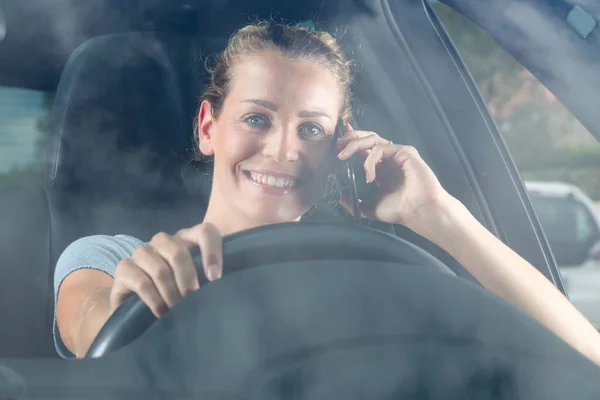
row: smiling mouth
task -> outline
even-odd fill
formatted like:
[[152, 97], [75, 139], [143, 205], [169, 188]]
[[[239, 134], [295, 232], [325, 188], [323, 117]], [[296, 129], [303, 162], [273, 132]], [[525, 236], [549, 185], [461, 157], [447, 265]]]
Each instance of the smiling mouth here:
[[277, 189], [281, 189], [286, 190], [292, 189], [298, 186], [299, 182], [298, 180], [285, 177], [275, 176], [267, 174], [250, 171], [244, 171], [246, 175], [249, 179], [255, 183], [269, 187]]

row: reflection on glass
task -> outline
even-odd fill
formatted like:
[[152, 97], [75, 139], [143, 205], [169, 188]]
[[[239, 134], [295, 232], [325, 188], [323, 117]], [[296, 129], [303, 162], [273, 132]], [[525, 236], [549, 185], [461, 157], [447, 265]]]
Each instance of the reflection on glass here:
[[51, 95], [43, 92], [16, 88], [0, 87], [0, 190], [34, 186], [40, 183], [43, 169], [43, 150], [51, 101]]

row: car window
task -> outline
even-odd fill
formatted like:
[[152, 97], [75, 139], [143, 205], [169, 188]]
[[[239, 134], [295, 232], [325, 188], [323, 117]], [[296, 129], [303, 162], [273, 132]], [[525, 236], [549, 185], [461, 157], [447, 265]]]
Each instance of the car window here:
[[39, 91], [0, 86], [0, 191], [4, 191], [41, 185], [43, 181], [44, 155], [44, 141], [47, 136], [48, 123], [53, 94]]
[[[523, 180], [563, 182], [575, 185], [595, 201], [596, 207], [600, 209], [600, 144], [586, 129], [536, 77], [499, 46], [490, 35], [469, 20], [445, 5], [434, 1], [433, 7], [474, 79], [502, 135]], [[559, 265], [571, 264], [581, 259], [582, 249], [573, 247], [574, 243], [583, 243], [593, 232], [588, 210], [574, 204], [566, 206], [557, 200], [536, 198], [533, 205], [541, 221], [542, 228], [549, 239], [551, 249]], [[564, 214], [559, 213], [557, 207], [563, 207]]]
[[600, 144], [572, 114], [558, 101], [556, 97], [525, 68], [509, 54], [500, 47], [488, 34], [473, 23], [447, 6], [435, 1], [433, 7], [454, 43], [477, 84], [500, 130], [521, 175], [524, 180], [561, 181], [570, 183], [579, 187], [596, 201], [600, 200]]

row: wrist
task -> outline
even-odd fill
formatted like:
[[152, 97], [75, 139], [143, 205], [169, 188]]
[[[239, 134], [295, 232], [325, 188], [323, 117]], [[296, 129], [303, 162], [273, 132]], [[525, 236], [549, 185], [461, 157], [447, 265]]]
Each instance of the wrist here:
[[461, 233], [468, 229], [467, 225], [472, 223], [474, 218], [465, 206], [457, 199], [446, 193], [445, 195], [438, 198], [416, 210], [412, 219], [411, 229], [448, 251], [460, 237]]

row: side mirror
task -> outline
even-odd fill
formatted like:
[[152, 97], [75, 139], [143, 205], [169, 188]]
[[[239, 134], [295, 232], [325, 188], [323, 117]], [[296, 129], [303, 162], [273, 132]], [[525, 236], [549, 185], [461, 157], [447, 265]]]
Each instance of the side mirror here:
[[600, 262], [600, 241], [599, 239], [590, 249], [589, 254], [589, 258], [594, 260]]
[[4, 41], [3, 40], [6, 36], [6, 21], [1, 5], [0, 6], [0, 42]]

